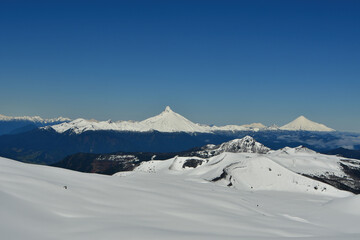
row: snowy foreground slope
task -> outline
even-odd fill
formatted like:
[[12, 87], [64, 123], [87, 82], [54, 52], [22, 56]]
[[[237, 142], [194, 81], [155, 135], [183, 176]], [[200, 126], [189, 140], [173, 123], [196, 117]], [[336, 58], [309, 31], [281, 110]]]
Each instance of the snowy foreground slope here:
[[[271, 172], [283, 173], [282, 187], [277, 190], [268, 186], [261, 180], [264, 175], [257, 175], [262, 167], [256, 164], [248, 166], [243, 180], [235, 168], [231, 173], [237, 177], [237, 181], [245, 183], [254, 179], [259, 180], [251, 183], [256, 189], [249, 189], [245, 184], [232, 187], [224, 187], [224, 180], [213, 182], [206, 181], [203, 177], [217, 176], [216, 161], [239, 161], [247, 164], [249, 153], [223, 153], [212, 158], [200, 168], [182, 168], [181, 158], [161, 162], [153, 161], [143, 165], [134, 172], [120, 173], [115, 176], [108, 176], [82, 173], [61, 169], [21, 163], [0, 157], [0, 229], [1, 239], [26, 239], [30, 240], [53, 239], [207, 239], [279, 239], [290, 237], [313, 239], [359, 239], [360, 233], [358, 226], [360, 218], [360, 197], [346, 192], [342, 192], [328, 186], [326, 191], [306, 191], [307, 185], [289, 191], [288, 180], [295, 180], [302, 184], [326, 186], [312, 180], [305, 180], [281, 166], [262, 157], [264, 174], [267, 180], [275, 179]], [[151, 171], [145, 171], [151, 164], [156, 167]]]

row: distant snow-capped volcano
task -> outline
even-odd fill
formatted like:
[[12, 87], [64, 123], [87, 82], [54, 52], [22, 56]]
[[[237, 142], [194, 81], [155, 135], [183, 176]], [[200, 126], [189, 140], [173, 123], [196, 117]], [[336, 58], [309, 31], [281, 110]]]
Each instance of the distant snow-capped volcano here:
[[197, 124], [192, 122], [179, 114], [172, 111], [168, 105], [163, 112], [156, 116], [147, 119], [140, 122], [140, 126], [144, 126], [144, 129], [148, 128], [149, 130], [151, 129], [163, 132], [208, 132], [212, 129], [209, 126]]
[[194, 123], [179, 114], [172, 111], [168, 105], [164, 111], [157, 115], [139, 122], [133, 121], [120, 121], [116, 122], [108, 121], [99, 121], [93, 120], [77, 119], [71, 122], [61, 124], [52, 126], [53, 129], [61, 133], [66, 131], [71, 130], [78, 134], [87, 131], [105, 130], [124, 131], [149, 132], [147, 131], [154, 131], [152, 130], [163, 132], [211, 132], [211, 127]]
[[[175, 112], [168, 106], [167, 106], [164, 111], [157, 115], [141, 121], [120, 121], [114, 122], [110, 121], [104, 121], [88, 120], [80, 118], [73, 121], [51, 126], [51, 128], [60, 133], [62, 133], [70, 130], [77, 134], [87, 131], [107, 130], [120, 131], [125, 131], [146, 132], [153, 131], [166, 132], [211, 133], [219, 131], [248, 131], [271, 130], [278, 130], [278, 127], [267, 127], [260, 123], [255, 123], [243, 125], [212, 126], [195, 123]], [[318, 131], [335, 131], [321, 124], [315, 123], [309, 120], [304, 120], [300, 116], [300, 120], [296, 120], [288, 125], [282, 126], [281, 130], [295, 130]]]
[[105, 130], [124, 131], [129, 131], [146, 132], [150, 131], [169, 132], [189, 132], [210, 133], [216, 131], [233, 131], [256, 130], [267, 128], [263, 124], [259, 123], [244, 125], [240, 126], [240, 125], [211, 126], [195, 123], [175, 112], [168, 106], [167, 106], [164, 111], [157, 115], [139, 122], [133, 121], [117, 121], [119, 122], [106, 121], [86, 120], [81, 118], [73, 121], [52, 126], [50, 127], [60, 133], [70, 130], [78, 134], [87, 131]]
[[320, 131], [327, 132], [336, 131], [333, 129], [328, 127], [323, 124], [317, 123], [312, 121], [308, 119], [303, 116], [300, 116], [291, 122], [279, 128], [282, 130], [299, 131], [299, 130], [306, 131]]

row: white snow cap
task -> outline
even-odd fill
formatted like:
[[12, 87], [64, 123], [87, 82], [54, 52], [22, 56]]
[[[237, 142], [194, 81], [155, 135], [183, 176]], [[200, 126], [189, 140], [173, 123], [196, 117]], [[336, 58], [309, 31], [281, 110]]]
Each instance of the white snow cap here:
[[279, 128], [282, 130], [299, 131], [297, 130], [310, 131], [321, 131], [325, 132], [336, 131], [333, 129], [328, 127], [323, 124], [317, 123], [310, 120], [303, 116], [300, 116], [291, 122]]
[[266, 128], [263, 124], [257, 123], [242, 125], [211, 126], [195, 123], [191, 121], [179, 114], [173, 111], [170, 106], [166, 106], [163, 112], [158, 115], [149, 118], [139, 122], [133, 121], [119, 121], [115, 122], [105, 121], [93, 121], [82, 119], [76, 119], [71, 122], [51, 126], [54, 130], [60, 133], [70, 130], [78, 134], [87, 131], [105, 130], [122, 131], [149, 132], [154, 130], [161, 132], [190, 132], [211, 133], [215, 131], [242, 131], [246, 130], [253, 131]]
[[62, 122], [69, 121], [72, 119], [61, 117], [47, 119], [44, 119], [39, 116], [23, 116], [17, 117], [7, 116], [0, 114], [0, 121], [29, 121], [36, 122], [47, 123]]
[[171, 106], [166, 106], [165, 110], [163, 111], [166, 112], [173, 112], [171, 108], [169, 107]]
[[199, 124], [191, 122], [191, 121], [177, 113], [171, 110], [171, 109], [168, 105], [163, 112], [156, 116], [146, 119], [139, 123], [149, 130], [154, 130], [164, 132], [207, 132], [211, 129], [207, 126], [203, 126]]
[[[278, 127], [267, 127], [260, 123], [256, 123], [241, 125], [212, 126], [195, 123], [175, 112], [168, 106], [166, 106], [163, 112], [153, 117], [148, 118], [142, 121], [119, 121], [115, 122], [109, 121], [99, 121], [80, 119], [76, 119], [72, 122], [68, 122], [52, 126], [54, 130], [60, 133], [70, 130], [78, 134], [87, 131], [107, 130], [118, 131], [123, 131], [146, 132], [152, 131], [167, 132], [185, 132], [192, 133], [196, 132], [203, 133], [212, 133], [218, 131], [248, 131], [271, 130], [278, 130]], [[306, 118], [302, 116], [291, 123], [280, 128], [283, 130], [294, 130], [317, 131], [334, 131], [334, 130], [325, 126], [325, 125], [316, 123], [306, 119]]]
[[82, 119], [77, 119], [71, 122], [52, 126], [54, 130], [61, 133], [66, 131], [71, 130], [78, 134], [87, 131], [105, 130], [122, 131], [127, 131], [146, 132], [155, 130], [161, 132], [211, 132], [211, 127], [194, 123], [179, 114], [172, 111], [168, 105], [163, 112], [158, 115], [154, 116], [139, 122], [133, 121], [120, 121], [116, 122], [108, 121], [93, 121]]

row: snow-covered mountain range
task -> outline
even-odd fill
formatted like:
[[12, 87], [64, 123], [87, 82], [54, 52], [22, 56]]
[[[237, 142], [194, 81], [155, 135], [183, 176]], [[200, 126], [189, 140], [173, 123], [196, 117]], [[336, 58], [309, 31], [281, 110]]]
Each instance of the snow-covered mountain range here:
[[291, 130], [298, 131], [296, 130], [309, 131], [334, 131], [333, 129], [329, 128], [322, 124], [316, 123], [309, 120], [302, 116], [290, 123], [279, 128], [275, 125], [268, 127], [260, 123], [256, 123], [241, 125], [212, 126], [195, 123], [175, 112], [174, 113], [168, 105], [163, 112], [158, 115], [139, 122], [133, 121], [120, 121], [114, 122], [110, 121], [104, 121], [88, 120], [80, 118], [72, 121], [52, 126], [51, 128], [60, 133], [62, 133], [70, 130], [77, 134], [87, 131], [105, 130], [124, 131], [149, 132], [149, 131], [170, 132], [188, 132], [192, 133], [196, 132], [201, 133], [208, 133], [220, 131], [248, 131], [271, 130]]
[[53, 123], [62, 122], [71, 121], [71, 119], [63, 117], [52, 118], [48, 119], [44, 119], [39, 116], [16, 116], [18, 117], [7, 116], [0, 114], [0, 121], [28, 121], [36, 123]]
[[44, 119], [38, 116], [34, 116], [30, 117], [31, 116], [14, 117], [2, 115], [0, 113], [0, 135], [7, 134], [13, 134], [28, 131], [35, 128], [53, 125], [60, 124], [62, 123], [71, 121], [71, 119], [62, 117], [48, 119]]
[[[295, 189], [302, 189], [307, 192], [325, 192], [333, 188], [323, 184], [328, 183], [333, 186], [358, 193], [360, 192], [359, 174], [360, 172], [360, 161], [336, 156], [332, 156], [321, 154], [302, 146], [293, 148], [287, 147], [277, 150], [271, 150], [251, 137], [247, 136], [241, 139], [235, 139], [217, 146], [209, 145], [204, 146], [200, 151], [195, 151], [188, 154], [177, 156], [168, 160], [155, 161], [155, 160], [144, 162], [134, 171], [166, 171], [172, 170], [190, 172], [210, 181], [220, 181], [227, 186], [233, 186], [248, 189], [255, 189], [265, 190], [272, 189], [291, 191]], [[319, 184], [316, 180], [321, 180], [323, 183]]]
[[[250, 136], [245, 137], [228, 141], [218, 145], [208, 144], [202, 147], [196, 148], [186, 151], [174, 153], [167, 153], [145, 152], [133, 153], [124, 152], [105, 154], [73, 154], [53, 166], [55, 166], [80, 171], [98, 173], [112, 174], [118, 171], [131, 171], [143, 162], [152, 166], [151, 169], [158, 169], [157, 164], [163, 165], [163, 161], [168, 161], [171, 170], [180, 169], [178, 165], [181, 163], [183, 168], [197, 168], [200, 166], [208, 166], [205, 168], [211, 168], [207, 164], [220, 155], [224, 157], [234, 154], [239, 159], [245, 158], [247, 165], [255, 161], [265, 162], [273, 162], [277, 163], [291, 171], [304, 176], [327, 183], [337, 188], [349, 191], [356, 193], [360, 193], [360, 160], [349, 159], [338, 156], [332, 156], [321, 154], [303, 146], [293, 147], [286, 147], [276, 150], [272, 150], [260, 143]], [[230, 166], [237, 166], [238, 160], [231, 160], [226, 166], [213, 164], [225, 172], [229, 175]], [[148, 162], [157, 158], [152, 164]], [[219, 175], [213, 177], [216, 178], [221, 176]]]

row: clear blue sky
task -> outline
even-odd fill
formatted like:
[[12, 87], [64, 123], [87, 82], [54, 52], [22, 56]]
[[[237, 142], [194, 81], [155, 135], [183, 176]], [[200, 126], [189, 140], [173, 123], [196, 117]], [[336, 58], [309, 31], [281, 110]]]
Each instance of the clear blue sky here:
[[301, 115], [339, 130], [360, 131], [360, 0], [287, 1], [134, 1], [29, 1], [1, 0], [0, 5], [0, 114], [11, 115], [39, 115], [43, 117], [61, 116], [119, 120], [141, 120], [161, 112], [166, 105], [195, 122], [210, 124], [243, 124], [253, 122], [282, 125]]

